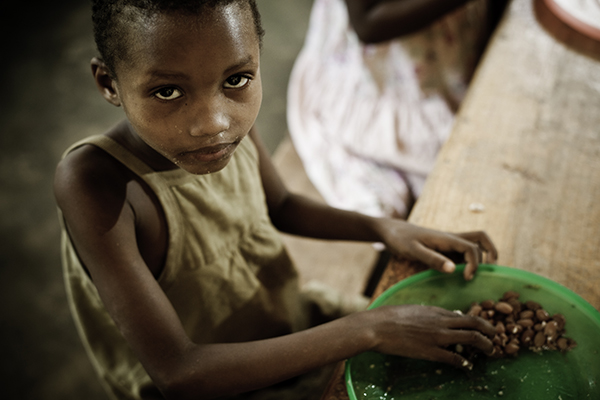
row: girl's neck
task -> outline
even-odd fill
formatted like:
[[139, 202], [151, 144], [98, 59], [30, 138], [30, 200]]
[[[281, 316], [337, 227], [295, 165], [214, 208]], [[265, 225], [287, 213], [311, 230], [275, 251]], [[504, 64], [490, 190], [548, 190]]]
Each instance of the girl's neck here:
[[151, 147], [142, 140], [127, 120], [125, 119], [107, 134], [110, 137], [115, 140], [139, 158], [150, 167], [156, 171], [164, 171], [180, 168]]

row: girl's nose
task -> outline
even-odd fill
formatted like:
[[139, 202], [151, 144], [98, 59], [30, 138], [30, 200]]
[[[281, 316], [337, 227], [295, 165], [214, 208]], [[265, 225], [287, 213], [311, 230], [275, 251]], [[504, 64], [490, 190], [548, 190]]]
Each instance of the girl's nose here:
[[229, 126], [229, 118], [224, 104], [216, 99], [203, 102], [194, 108], [193, 123], [190, 129], [190, 135], [195, 136], [213, 136], [228, 130]]

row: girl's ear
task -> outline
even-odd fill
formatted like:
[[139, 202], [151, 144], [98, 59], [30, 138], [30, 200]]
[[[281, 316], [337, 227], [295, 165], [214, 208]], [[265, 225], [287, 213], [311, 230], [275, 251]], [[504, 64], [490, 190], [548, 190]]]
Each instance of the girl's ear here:
[[114, 79], [112, 78], [106, 65], [101, 59], [94, 57], [91, 61], [91, 65], [92, 73], [98, 89], [104, 98], [110, 103], [118, 107], [121, 105], [120, 99], [115, 87], [116, 85]]

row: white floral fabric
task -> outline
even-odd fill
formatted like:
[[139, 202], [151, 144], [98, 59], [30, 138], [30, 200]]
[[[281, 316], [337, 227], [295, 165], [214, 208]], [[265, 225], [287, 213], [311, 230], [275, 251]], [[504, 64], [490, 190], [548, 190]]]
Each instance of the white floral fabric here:
[[452, 127], [456, 108], [463, 98], [487, 37], [487, 2], [483, 0], [471, 2], [415, 34], [380, 44], [365, 45], [360, 41], [350, 25], [344, 0], [315, 0], [304, 45], [293, 67], [288, 90], [288, 125], [291, 138], [311, 181], [329, 204], [340, 208], [360, 211], [371, 215], [406, 217], [412, 204], [420, 194], [440, 148], [447, 138]]

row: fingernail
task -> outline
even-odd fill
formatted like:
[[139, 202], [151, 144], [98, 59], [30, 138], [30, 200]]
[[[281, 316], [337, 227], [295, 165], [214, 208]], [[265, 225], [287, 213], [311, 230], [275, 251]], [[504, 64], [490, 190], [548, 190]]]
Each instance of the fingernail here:
[[446, 261], [443, 266], [443, 271], [450, 273], [454, 272], [456, 268], [456, 266], [453, 262], [449, 261]]

